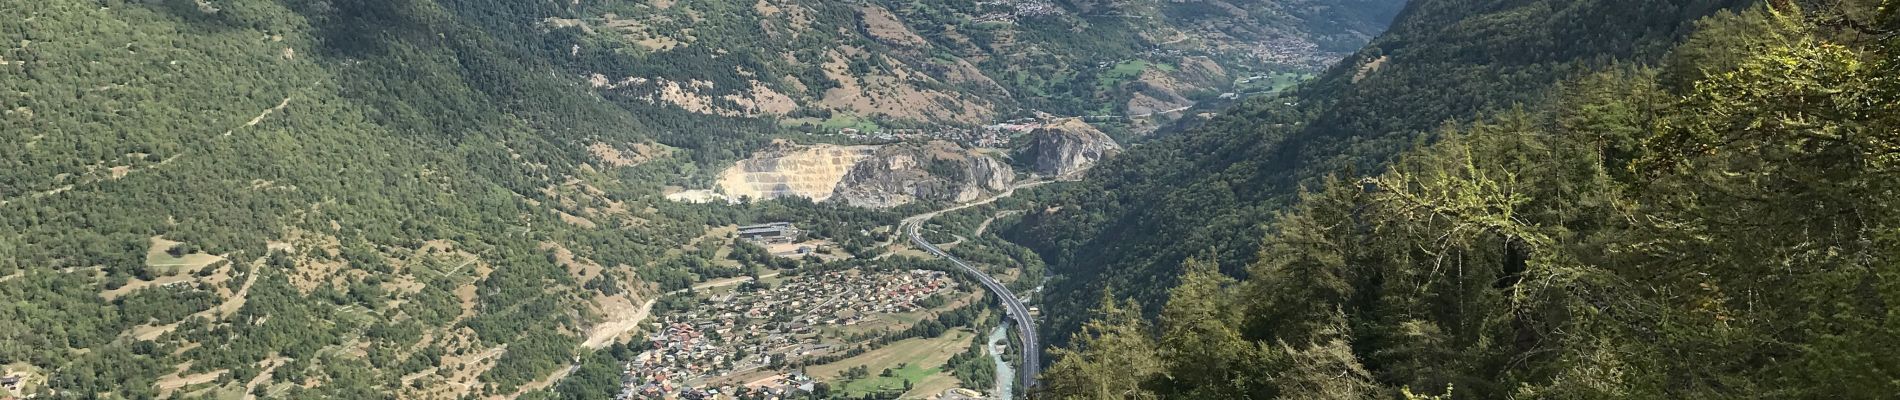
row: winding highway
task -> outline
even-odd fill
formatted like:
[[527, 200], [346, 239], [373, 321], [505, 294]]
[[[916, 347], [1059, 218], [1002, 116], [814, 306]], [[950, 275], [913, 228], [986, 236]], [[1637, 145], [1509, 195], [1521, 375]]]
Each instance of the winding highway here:
[[1022, 362], [1019, 370], [1022, 389], [1026, 392], [1037, 386], [1036, 377], [1039, 373], [1041, 364], [1041, 350], [1034, 318], [1030, 317], [1028, 307], [1008, 288], [988, 274], [949, 254], [923, 238], [920, 233], [921, 225], [938, 214], [988, 203], [1010, 195], [1017, 189], [1022, 189], [1045, 184], [1049, 181], [1038, 181], [1015, 186], [1005, 192], [986, 200], [910, 217], [902, 221], [902, 228], [910, 241], [926, 252], [952, 262], [965, 272], [978, 279], [983, 286], [1002, 300], [1007, 315], [1016, 324], [1018, 337], [1022, 342]]

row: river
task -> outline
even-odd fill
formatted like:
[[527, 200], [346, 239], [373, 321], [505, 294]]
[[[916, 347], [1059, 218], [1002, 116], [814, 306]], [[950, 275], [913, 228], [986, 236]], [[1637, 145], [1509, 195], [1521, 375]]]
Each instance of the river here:
[[1015, 372], [1011, 365], [1004, 359], [1003, 354], [1009, 343], [1008, 338], [1009, 322], [1004, 322], [992, 330], [989, 336], [987, 348], [995, 365], [996, 376], [995, 380], [996, 386], [992, 393], [992, 399], [1009, 400], [1013, 399], [1013, 386], [1016, 380]]

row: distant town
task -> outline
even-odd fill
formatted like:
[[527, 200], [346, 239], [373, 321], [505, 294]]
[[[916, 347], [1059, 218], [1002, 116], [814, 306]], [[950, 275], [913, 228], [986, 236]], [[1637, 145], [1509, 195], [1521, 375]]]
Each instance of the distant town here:
[[975, 18], [974, 22], [982, 23], [987, 22], [1003, 22], [1014, 23], [1021, 19], [1025, 18], [1056, 15], [1064, 13], [1063, 9], [1049, 0], [995, 0], [978, 2], [978, 5], [987, 8], [1000, 10], [987, 13]]

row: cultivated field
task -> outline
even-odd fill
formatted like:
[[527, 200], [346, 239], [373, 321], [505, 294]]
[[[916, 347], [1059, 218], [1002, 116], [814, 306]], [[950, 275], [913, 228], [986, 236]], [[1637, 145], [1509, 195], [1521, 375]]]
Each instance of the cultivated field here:
[[[808, 367], [807, 371], [812, 377], [832, 382], [835, 390], [843, 390], [847, 397], [857, 397], [869, 393], [904, 389], [905, 380], [911, 381], [912, 389], [905, 394], [904, 398], [923, 398], [958, 386], [958, 381], [940, 368], [949, 358], [965, 350], [976, 333], [963, 329], [955, 329], [935, 338], [915, 338], [898, 341], [860, 355], [828, 364]], [[870, 372], [870, 377], [854, 380], [845, 380], [841, 378], [845, 370], [864, 365]], [[884, 369], [891, 369], [894, 373], [888, 377], [880, 376]]]

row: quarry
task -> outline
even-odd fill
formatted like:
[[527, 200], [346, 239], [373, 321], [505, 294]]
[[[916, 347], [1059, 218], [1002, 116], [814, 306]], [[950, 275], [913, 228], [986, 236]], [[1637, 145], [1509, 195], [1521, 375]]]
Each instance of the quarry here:
[[[1099, 160], [1121, 152], [1120, 144], [1086, 122], [1071, 118], [1033, 125], [1026, 147], [1016, 150], [969, 146], [939, 139], [917, 139], [875, 145], [797, 144], [781, 140], [724, 169], [712, 187], [671, 191], [665, 197], [675, 202], [702, 203], [753, 201], [798, 197], [818, 202], [836, 202], [858, 207], [878, 209], [895, 207], [916, 202], [968, 202], [1001, 192], [1024, 177], [1065, 177], [1086, 169]], [[1018, 171], [1009, 159], [1018, 159], [1028, 170]]]

